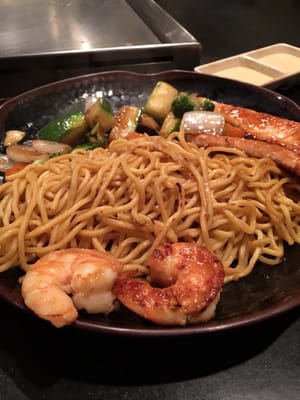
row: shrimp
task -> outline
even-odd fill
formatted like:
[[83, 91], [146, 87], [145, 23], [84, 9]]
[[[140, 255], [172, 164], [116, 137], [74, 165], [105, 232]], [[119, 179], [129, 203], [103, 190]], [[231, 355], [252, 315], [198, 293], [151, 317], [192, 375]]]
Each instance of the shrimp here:
[[102, 313], [107, 314], [118, 308], [118, 302], [112, 291], [112, 287], [118, 274], [122, 271], [123, 267], [119, 261], [107, 253], [88, 249], [71, 248], [52, 252], [40, 258], [29, 270], [25, 275], [22, 281], [21, 291], [25, 305], [41, 318], [49, 321], [56, 327], [61, 327], [73, 323], [78, 317], [78, 310], [84, 309], [89, 313]]
[[125, 271], [117, 277], [113, 290], [119, 301], [133, 312], [155, 323], [162, 325], [185, 325], [189, 323], [205, 322], [214, 317], [216, 307], [220, 297], [220, 293], [224, 283], [224, 269], [222, 263], [207, 249], [192, 243], [177, 242], [172, 244], [163, 244], [153, 251], [148, 262], [150, 273], [147, 279], [137, 277], [134, 271]]

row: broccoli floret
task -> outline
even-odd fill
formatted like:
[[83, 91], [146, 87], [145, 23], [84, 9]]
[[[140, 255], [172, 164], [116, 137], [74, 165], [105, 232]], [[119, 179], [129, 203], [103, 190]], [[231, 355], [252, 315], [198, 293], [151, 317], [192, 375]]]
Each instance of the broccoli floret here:
[[106, 138], [102, 138], [104, 139], [99, 139], [95, 141], [87, 142], [81, 144], [76, 146], [75, 149], [76, 149], [92, 150], [98, 147], [103, 147], [103, 148], [107, 147], [108, 143], [108, 139]]
[[182, 118], [184, 113], [189, 111], [193, 111], [195, 108], [195, 104], [191, 99], [186, 93], [180, 93], [174, 100], [172, 104], [172, 111], [176, 118]]
[[203, 103], [203, 110], [206, 111], [214, 111], [215, 106], [213, 102], [207, 98], [206, 98]]

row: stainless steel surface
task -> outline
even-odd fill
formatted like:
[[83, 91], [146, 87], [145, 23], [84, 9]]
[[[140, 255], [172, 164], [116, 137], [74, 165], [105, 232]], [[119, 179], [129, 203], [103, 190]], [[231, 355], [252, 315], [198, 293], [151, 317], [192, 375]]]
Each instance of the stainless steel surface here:
[[10, 57], [32, 55], [45, 55], [61, 53], [83, 52], [119, 46], [131, 46], [160, 43], [159, 40], [143, 22], [125, 0], [25, 0], [11, 0], [9, 1], [1, 1], [0, 26], [1, 57]]
[[72, 76], [106, 70], [126, 69], [142, 72], [155, 72], [172, 68], [191, 69], [200, 62], [201, 44], [168, 14], [154, 0], [25, 0], [0, 0], [0, 98], [11, 96], [35, 86]]

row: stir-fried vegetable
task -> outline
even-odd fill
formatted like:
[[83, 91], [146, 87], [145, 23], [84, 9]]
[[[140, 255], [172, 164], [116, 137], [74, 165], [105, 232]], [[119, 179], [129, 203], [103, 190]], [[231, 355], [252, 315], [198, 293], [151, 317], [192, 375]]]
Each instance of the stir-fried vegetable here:
[[103, 132], [107, 132], [111, 130], [114, 122], [114, 116], [111, 104], [107, 99], [101, 97], [85, 111], [84, 118], [87, 123], [89, 128], [92, 129], [97, 125], [99, 130], [100, 128]]
[[[43, 162], [49, 158], [71, 151], [79, 147], [90, 151], [96, 147], [106, 147], [111, 141], [121, 137], [131, 138], [140, 137], [144, 134], [167, 136], [173, 132], [181, 130], [188, 134], [199, 132], [220, 132], [224, 127], [224, 118], [219, 114], [214, 112], [214, 103], [205, 97], [200, 97], [195, 93], [180, 92], [168, 82], [158, 81], [154, 87], [143, 107], [132, 105], [124, 105], [114, 114], [110, 101], [104, 97], [97, 98], [92, 96], [86, 98], [84, 110], [71, 112], [57, 117], [50, 121], [38, 131], [38, 139], [26, 141], [26, 132], [15, 130], [8, 130], [1, 146], [0, 171], [16, 171], [20, 167], [32, 162]], [[19, 167], [15, 167], [18, 163]]]
[[217, 135], [222, 133], [224, 128], [225, 123], [225, 119], [223, 115], [215, 112], [205, 111], [192, 111], [184, 114], [182, 121], [182, 126], [184, 133], [189, 134], [205, 133], [210, 134]]
[[204, 98], [202, 103], [202, 107], [204, 111], [214, 111], [215, 107], [214, 103], [210, 100], [206, 98]]
[[72, 112], [66, 115], [60, 116], [52, 120], [41, 129], [38, 133], [38, 137], [41, 139], [52, 141], [65, 143], [71, 145], [76, 144], [79, 140], [83, 138], [85, 134], [88, 130], [88, 125], [85, 119], [84, 113], [80, 111], [76, 112]]
[[172, 104], [172, 109], [173, 113], [176, 118], [182, 118], [184, 114], [184, 113], [195, 110], [195, 104], [187, 93], [180, 93], [174, 100]]
[[110, 141], [114, 140], [121, 137], [125, 137], [130, 134], [136, 131], [142, 113], [142, 109], [140, 107], [130, 106], [123, 106], [119, 111], [114, 120], [114, 125], [113, 123], [112, 129], [110, 133]]
[[177, 118], [172, 111], [171, 113], [170, 111], [166, 117], [163, 122], [160, 129], [159, 134], [164, 137], [167, 137], [172, 133], [179, 130], [180, 128], [181, 122], [181, 118]]
[[16, 144], [23, 140], [25, 138], [26, 134], [24, 131], [16, 130], [10, 130], [6, 132], [6, 133], [4, 141], [4, 145], [7, 146], [14, 144]]
[[167, 115], [171, 110], [172, 104], [178, 93], [177, 89], [171, 85], [165, 82], [159, 81], [155, 86], [148, 99], [144, 108], [145, 113], [146, 113], [153, 117], [158, 121], [161, 122], [165, 119]]

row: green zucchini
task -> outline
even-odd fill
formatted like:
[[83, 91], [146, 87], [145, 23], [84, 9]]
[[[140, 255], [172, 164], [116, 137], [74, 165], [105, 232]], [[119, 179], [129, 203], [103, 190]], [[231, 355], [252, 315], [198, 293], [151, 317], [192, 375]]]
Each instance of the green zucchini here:
[[88, 125], [91, 129], [98, 123], [99, 123], [104, 131], [107, 132], [111, 130], [114, 120], [114, 116], [111, 104], [107, 99], [103, 98], [99, 98], [85, 113], [85, 118]]
[[179, 118], [175, 117], [173, 112], [169, 112], [165, 119], [164, 120], [161, 126], [159, 133], [160, 136], [167, 137], [173, 132], [180, 130], [181, 118]]
[[38, 138], [45, 140], [60, 142], [72, 145], [76, 144], [80, 139], [82, 139], [88, 130], [88, 126], [83, 113], [80, 111], [76, 112], [72, 112], [56, 118], [52, 120], [38, 131]]
[[86, 137], [89, 142], [100, 140], [106, 137], [107, 135], [107, 134], [103, 129], [100, 123], [98, 121], [95, 126], [91, 129], [91, 131], [86, 134]]
[[158, 81], [155, 86], [148, 99], [144, 108], [144, 113], [148, 114], [157, 120], [157, 121], [162, 122], [170, 111], [171, 110], [172, 104], [178, 93], [177, 89], [176, 89], [171, 85], [167, 83], [162, 81]]
[[110, 141], [114, 140], [121, 137], [125, 137], [131, 133], [136, 132], [137, 127], [141, 118], [142, 110], [140, 107], [132, 106], [122, 106], [119, 111], [115, 117], [113, 126], [110, 133]]

